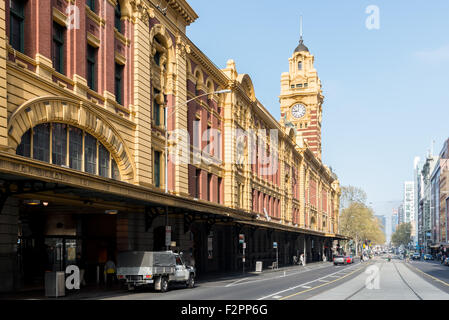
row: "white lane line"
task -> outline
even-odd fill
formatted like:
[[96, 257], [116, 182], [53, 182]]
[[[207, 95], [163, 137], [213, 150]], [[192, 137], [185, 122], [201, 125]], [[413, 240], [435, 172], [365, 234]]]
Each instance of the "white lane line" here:
[[[337, 271], [337, 272], [327, 275], [317, 279], [292, 287], [274, 293], [258, 299], [256, 300], [263, 300], [272, 297], [272, 296], [281, 294], [295, 289], [300, 288], [311, 283], [312, 283], [336, 274], [341, 271]], [[348, 267], [349, 270], [352, 267]]]
[[321, 268], [319, 267], [311, 269], [307, 267], [305, 267], [303, 268], [307, 270], [301, 270], [297, 272], [293, 272], [285, 275], [275, 276], [273, 277], [260, 279], [243, 282], [242, 281], [246, 279], [250, 279], [251, 278], [247, 278], [238, 280], [237, 281], [227, 285], [224, 287], [231, 287], [236, 286], [249, 284], [264, 281], [278, 279], [281, 277], [286, 277], [300, 274], [304, 273], [308, 271], [313, 271]]
[[309, 286], [304, 286], [306, 285], [300, 287], [302, 288], [309, 289], [313, 287]]
[[320, 279], [317, 281], [322, 282], [326, 282], [324, 283], [330, 282], [328, 280]]
[[283, 297], [281, 296], [277, 295], [272, 297], [274, 299], [278, 299]]
[[242, 278], [244, 279], [240, 279], [233, 282], [225, 286], [225, 287], [229, 287], [238, 283], [239, 282], [249, 279], [250, 278]]

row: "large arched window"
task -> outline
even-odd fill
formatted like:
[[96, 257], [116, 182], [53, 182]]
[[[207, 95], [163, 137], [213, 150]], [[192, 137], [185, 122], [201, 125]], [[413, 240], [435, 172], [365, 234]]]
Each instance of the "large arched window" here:
[[28, 131], [22, 136], [22, 140], [16, 151], [17, 154], [23, 156], [65, 167], [112, 179], [120, 180], [120, 173], [116, 162], [107, 149], [93, 136], [79, 128], [60, 123], [45, 123], [36, 126]]

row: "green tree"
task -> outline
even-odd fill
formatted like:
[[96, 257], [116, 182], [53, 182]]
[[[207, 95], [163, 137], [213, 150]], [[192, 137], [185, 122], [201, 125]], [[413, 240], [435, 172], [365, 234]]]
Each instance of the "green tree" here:
[[385, 236], [381, 228], [377, 219], [375, 218], [373, 210], [365, 205], [365, 204], [355, 200], [354, 202], [350, 203], [348, 207], [342, 210], [340, 217], [340, 232], [344, 235], [351, 237], [355, 245], [357, 255], [358, 251], [362, 246], [365, 241], [369, 241], [373, 244], [381, 244], [385, 243]]
[[408, 246], [411, 241], [411, 223], [402, 223], [397, 227], [396, 231], [392, 235], [391, 242], [397, 247], [402, 246], [400, 245]]
[[350, 185], [348, 186], [344, 186], [340, 189], [342, 193], [340, 199], [341, 208], [345, 208], [349, 207], [352, 203], [356, 203], [365, 204], [367, 200], [367, 196], [365, 192], [365, 191], [358, 187], [355, 187]]

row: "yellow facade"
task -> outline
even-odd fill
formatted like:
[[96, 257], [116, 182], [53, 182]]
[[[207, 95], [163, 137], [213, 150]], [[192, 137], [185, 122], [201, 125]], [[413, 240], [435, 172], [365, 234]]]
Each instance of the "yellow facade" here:
[[[322, 106], [321, 84], [313, 65], [313, 56], [308, 52], [296, 52], [290, 59], [290, 71], [281, 75], [281, 111], [284, 116], [280, 121], [275, 120], [257, 99], [250, 77], [238, 73], [235, 63], [231, 59], [224, 70], [219, 70], [186, 36], [184, 28], [198, 17], [185, 1], [168, 1], [168, 12], [165, 16], [155, 7], [156, 3], [145, 1], [124, 1], [122, 19], [130, 19], [134, 29], [132, 43], [134, 51], [133, 90], [135, 99], [127, 106], [118, 105], [107, 96], [111, 93], [96, 94], [96, 98], [87, 99], [83, 84], [85, 80], [75, 76], [71, 79], [57, 73], [49, 61], [40, 56], [30, 57], [15, 51], [7, 42], [4, 17], [0, 31], [0, 78], [3, 82], [0, 93], [0, 97], [4, 103], [0, 104], [0, 145], [3, 152], [14, 154], [22, 136], [26, 131], [40, 123], [51, 122], [61, 122], [77, 126], [90, 133], [106, 146], [119, 165], [122, 179], [126, 183], [154, 190], [152, 150], [160, 150], [164, 155], [165, 139], [163, 133], [151, 129], [154, 125], [151, 116], [151, 105], [149, 76], [155, 81], [162, 81], [160, 88], [164, 94], [175, 95], [175, 104], [180, 105], [174, 115], [174, 129], [187, 129], [187, 106], [182, 103], [194, 96], [187, 89], [187, 79], [206, 91], [208, 83], [202, 83], [205, 74], [220, 89], [232, 89], [231, 93], [212, 97], [224, 110], [221, 118], [224, 129], [275, 129], [279, 131], [279, 154], [280, 186], [252, 174], [249, 165], [234, 166], [236, 145], [232, 136], [224, 136], [224, 165], [200, 163], [200, 167], [223, 178], [224, 188], [224, 207], [236, 209], [244, 216], [252, 213], [252, 188], [281, 199], [281, 217], [279, 221], [269, 223], [301, 229], [313, 229], [324, 234], [338, 234], [338, 201], [340, 193], [338, 182], [332, 173], [321, 161], [321, 141], [317, 152], [313, 153], [303, 139], [305, 128], [300, 131], [299, 126], [312, 121], [312, 112], [316, 112], [320, 133]], [[191, 201], [188, 190], [188, 172], [186, 164], [174, 165], [174, 183], [169, 192]], [[153, 40], [156, 35], [165, 41], [167, 65], [166, 70], [161, 70], [152, 64], [156, 44]], [[301, 196], [297, 199], [292, 196], [292, 186], [287, 184], [289, 173], [285, 172], [285, 164], [298, 169]], [[292, 117], [291, 108], [296, 103], [302, 103], [308, 107], [304, 118], [297, 120]], [[317, 181], [316, 204], [306, 201], [310, 180]], [[292, 226], [292, 207], [301, 211], [298, 227]], [[328, 193], [328, 208], [321, 208], [322, 192]], [[297, 83], [308, 83], [308, 88], [299, 89], [290, 87]], [[71, 89], [54, 79], [61, 79], [72, 85]], [[303, 70], [296, 69], [299, 60], [303, 60]], [[191, 72], [191, 62], [196, 64], [195, 72]], [[36, 71], [30, 71], [27, 65], [36, 66]], [[257, 128], [254, 122], [254, 118], [260, 119]], [[288, 123], [295, 124], [295, 131]], [[7, 59], [7, 55], [13, 55], [13, 59]], [[154, 24], [151, 19], [157, 19], [158, 23]], [[163, 191], [165, 181], [159, 189]]]

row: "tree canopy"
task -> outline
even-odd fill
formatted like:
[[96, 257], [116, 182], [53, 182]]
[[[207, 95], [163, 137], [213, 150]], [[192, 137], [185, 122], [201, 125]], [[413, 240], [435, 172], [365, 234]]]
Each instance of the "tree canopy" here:
[[341, 208], [346, 208], [353, 203], [356, 203], [365, 204], [367, 200], [367, 195], [364, 190], [358, 187], [355, 187], [350, 185], [348, 186], [343, 186], [341, 189], [342, 193], [340, 198]]
[[398, 247], [402, 245], [407, 246], [411, 241], [411, 223], [402, 223], [397, 227], [396, 231], [392, 235], [392, 236], [391, 240], [394, 245]]
[[385, 243], [385, 236], [377, 219], [375, 218], [373, 210], [362, 203], [356, 202], [352, 202], [348, 207], [342, 210], [340, 218], [340, 232], [345, 235], [350, 236], [354, 240], [357, 245], [365, 241], [370, 241], [376, 244], [381, 244]]

